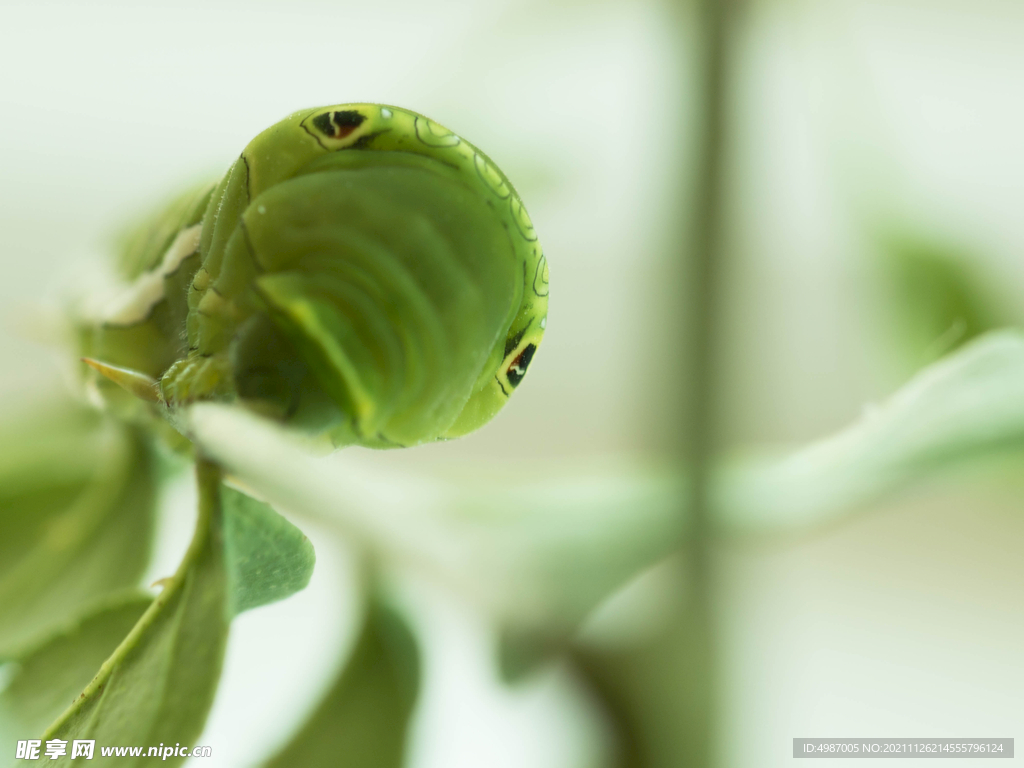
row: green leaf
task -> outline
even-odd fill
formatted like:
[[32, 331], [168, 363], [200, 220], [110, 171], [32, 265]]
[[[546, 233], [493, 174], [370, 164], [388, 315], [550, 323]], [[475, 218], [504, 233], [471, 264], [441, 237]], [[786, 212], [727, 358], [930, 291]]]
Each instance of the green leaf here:
[[985, 458], [1024, 447], [1024, 334], [1017, 331], [989, 333], [921, 372], [883, 404], [867, 410], [860, 421], [836, 435], [805, 448], [781, 460], [762, 460], [732, 467], [721, 479], [718, 502], [723, 528], [733, 532], [770, 532], [823, 524], [905, 488], [914, 481]]
[[269, 506], [233, 489], [225, 487], [223, 491], [225, 542], [229, 577], [232, 615], [288, 597], [306, 587], [312, 574], [315, 562], [315, 554], [312, 545], [303, 533]]
[[77, 404], [57, 402], [47, 411], [33, 412], [0, 425], [0, 658], [10, 658], [80, 615], [83, 609], [110, 594], [136, 585], [148, 561], [156, 496], [156, 468], [150, 445], [138, 431], [121, 425]]
[[408, 727], [417, 697], [419, 670], [418, 650], [411, 631], [399, 615], [375, 600], [368, 608], [360, 635], [350, 657], [333, 686], [310, 718], [288, 745], [267, 763], [267, 768], [332, 768], [342, 764], [347, 768], [402, 768]]
[[128, 281], [134, 280], [145, 271], [150, 270], [157, 265], [176, 235], [183, 229], [200, 221], [214, 184], [206, 183], [187, 190], [160, 207], [153, 210], [121, 234], [116, 263], [119, 273]]
[[[200, 734], [213, 698], [222, 664], [229, 623], [228, 579], [224, 554], [220, 472], [204, 461], [199, 467], [200, 512], [195, 535], [178, 570], [78, 698], [45, 733], [43, 739], [96, 739], [96, 746], [177, 744], [192, 745]], [[146, 756], [137, 759], [123, 758], [117, 763], [128, 766], [145, 764]], [[55, 765], [70, 765], [69, 755], [59, 759]], [[179, 764], [184, 758], [171, 758], [167, 765]]]
[[133, 593], [112, 599], [21, 658], [0, 697], [0, 765], [13, 765], [16, 741], [38, 737], [75, 699], [133, 627], [153, 599], [150, 595]]
[[885, 279], [889, 285], [896, 331], [891, 337], [899, 340], [909, 362], [916, 368], [933, 361], [982, 334], [1007, 323], [1007, 319], [991, 290], [984, 282], [976, 267], [978, 261], [945, 244], [905, 236], [889, 238], [882, 263]]

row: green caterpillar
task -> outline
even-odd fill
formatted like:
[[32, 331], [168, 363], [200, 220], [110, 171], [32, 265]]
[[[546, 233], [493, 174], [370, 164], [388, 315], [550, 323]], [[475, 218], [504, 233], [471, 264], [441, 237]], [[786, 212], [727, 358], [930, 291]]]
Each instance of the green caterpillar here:
[[202, 399], [232, 399], [300, 428], [328, 436], [335, 445], [404, 446], [460, 436], [483, 425], [498, 412], [525, 375], [546, 328], [549, 269], [528, 214], [508, 179], [478, 148], [424, 116], [391, 105], [349, 104], [298, 111], [254, 138], [218, 184], [183, 196], [139, 230], [121, 256], [121, 272], [134, 282], [122, 301], [84, 334], [84, 352], [101, 372], [136, 393], [145, 394], [151, 379], [153, 398], [172, 408]]

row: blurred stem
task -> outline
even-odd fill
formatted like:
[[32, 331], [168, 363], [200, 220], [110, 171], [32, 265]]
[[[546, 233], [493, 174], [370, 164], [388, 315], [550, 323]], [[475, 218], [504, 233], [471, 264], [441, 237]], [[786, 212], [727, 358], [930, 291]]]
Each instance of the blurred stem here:
[[709, 768], [715, 764], [716, 672], [713, 601], [715, 583], [711, 549], [711, 477], [717, 444], [719, 317], [723, 248], [723, 213], [722, 208], [727, 97], [727, 69], [731, 0], [697, 0], [696, 28], [700, 55], [698, 63], [700, 98], [698, 106], [694, 206], [688, 266], [689, 336], [687, 348], [690, 386], [685, 411], [687, 429], [684, 445], [684, 456], [691, 480], [688, 504], [681, 514], [688, 514], [692, 535], [689, 541], [689, 599], [686, 608], [687, 622], [685, 682], [690, 693], [686, 722], [687, 766]]

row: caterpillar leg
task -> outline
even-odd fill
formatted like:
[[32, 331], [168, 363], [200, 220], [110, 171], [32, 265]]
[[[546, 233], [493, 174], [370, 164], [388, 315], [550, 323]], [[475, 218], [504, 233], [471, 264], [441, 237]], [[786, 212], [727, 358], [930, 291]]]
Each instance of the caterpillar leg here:
[[177, 362], [170, 367], [160, 380], [159, 387], [163, 400], [170, 406], [183, 404], [199, 400], [227, 397], [234, 395], [234, 387], [231, 366], [226, 353], [207, 356], [191, 356]]

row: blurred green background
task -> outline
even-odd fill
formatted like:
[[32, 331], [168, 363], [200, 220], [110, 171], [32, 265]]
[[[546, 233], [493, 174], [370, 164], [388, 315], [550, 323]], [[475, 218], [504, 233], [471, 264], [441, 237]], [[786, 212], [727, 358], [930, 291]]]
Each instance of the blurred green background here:
[[[381, 468], [471, 472], [499, 467], [524, 477], [657, 460], [677, 441], [679, 404], [685, 384], [678, 324], [684, 295], [673, 271], [690, 229], [697, 78], [694, 9], [665, 2], [574, 0], [357, 4], [315, 1], [79, 2], [0, 5], [0, 352], [0, 391], [42, 389], [69, 366], [39, 341], [57, 332], [52, 310], [86, 293], [120, 226], [196, 179], [219, 175], [254, 134], [296, 108], [365, 100], [397, 104], [425, 113], [484, 148], [518, 186], [545, 245], [554, 285], [547, 336], [526, 385], [494, 423], [463, 441], [360, 458]], [[1021, 323], [1024, 292], [1024, 47], [1024, 6], [1007, 0], [748, 0], [736, 9], [728, 84], [720, 409], [723, 445], [728, 451], [795, 445], [838, 430], [927, 364], [986, 329]], [[719, 747], [723, 766], [788, 765], [793, 736], [1014, 736], [1024, 720], [1024, 526], [1020, 486], [1001, 472], [982, 470], [934, 479], [843, 524], [801, 535], [721, 543], [715, 601], [721, 669]], [[621, 732], [577, 670], [558, 660], [511, 688], [501, 684], [493, 665], [494, 626], [458, 598], [411, 578], [405, 596], [424, 636], [427, 675], [412, 737], [412, 764], [420, 768], [612, 766]], [[350, 558], [326, 532], [311, 528], [319, 567], [307, 592], [237, 620], [216, 708], [200, 743], [214, 745], [213, 765], [252, 765], [302, 720], [351, 634]], [[583, 644], [608, 651], [656, 634], [669, 619], [678, 585], [670, 562], [644, 574], [590, 617]], [[188, 540], [188, 489], [179, 487], [167, 501], [154, 578], [166, 572]], [[658, 666], [652, 662], [623, 673], [650, 702], [650, 723], [661, 708]]]

